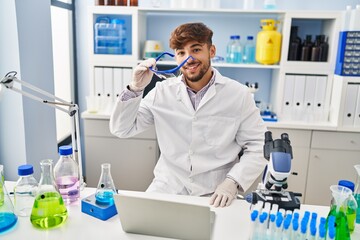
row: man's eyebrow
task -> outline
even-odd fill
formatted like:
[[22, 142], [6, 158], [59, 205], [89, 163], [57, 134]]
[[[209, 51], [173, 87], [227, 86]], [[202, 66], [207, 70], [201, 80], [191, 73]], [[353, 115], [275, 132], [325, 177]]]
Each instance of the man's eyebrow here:
[[[196, 43], [192, 45], [191, 44], [190, 48], [198, 47], [202, 47], [206, 44], [205, 43], [201, 44], [200, 43]], [[177, 51], [184, 50], [183, 46], [182, 48], [178, 48], [174, 50]]]

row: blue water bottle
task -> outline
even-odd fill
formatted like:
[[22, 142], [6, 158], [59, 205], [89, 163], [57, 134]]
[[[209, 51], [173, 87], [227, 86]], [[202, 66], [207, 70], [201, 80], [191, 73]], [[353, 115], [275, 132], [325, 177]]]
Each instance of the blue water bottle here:
[[253, 36], [247, 36], [247, 40], [245, 45], [244, 47], [243, 62], [246, 63], [255, 63], [255, 45]]

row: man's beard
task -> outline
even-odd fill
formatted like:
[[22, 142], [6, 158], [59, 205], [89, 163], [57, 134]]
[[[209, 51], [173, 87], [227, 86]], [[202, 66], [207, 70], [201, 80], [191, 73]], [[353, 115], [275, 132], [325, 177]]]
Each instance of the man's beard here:
[[[199, 73], [196, 75], [188, 76], [190, 75], [186, 74], [186, 71], [183, 71], [183, 74], [186, 80], [192, 82], [197, 82], [201, 80], [206, 73], [210, 67], [210, 58], [208, 62], [209, 63], [202, 65], [201, 66]], [[198, 63], [193, 63], [196, 64]], [[189, 66], [191, 66], [190, 64]]]

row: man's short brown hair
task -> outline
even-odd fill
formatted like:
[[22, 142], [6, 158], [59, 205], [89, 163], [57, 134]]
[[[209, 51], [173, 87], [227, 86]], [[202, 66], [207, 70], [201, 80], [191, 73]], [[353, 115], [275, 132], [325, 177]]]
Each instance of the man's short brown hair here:
[[169, 45], [171, 49], [177, 49], [181, 48], [191, 41], [196, 41], [200, 43], [207, 43], [209, 48], [212, 44], [212, 41], [213, 31], [206, 26], [205, 24], [201, 23], [187, 23], [179, 26], [171, 33], [171, 36], [169, 41]]

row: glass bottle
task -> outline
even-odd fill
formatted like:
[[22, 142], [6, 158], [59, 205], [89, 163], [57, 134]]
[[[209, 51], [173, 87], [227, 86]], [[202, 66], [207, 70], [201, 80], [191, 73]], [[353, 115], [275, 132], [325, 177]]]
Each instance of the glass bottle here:
[[63, 199], [66, 203], [70, 203], [78, 200], [80, 194], [79, 175], [79, 168], [72, 156], [73, 151], [71, 146], [59, 146], [59, 153], [60, 157], [56, 164], [54, 168], [54, 175], [56, 184]]
[[339, 186], [343, 186], [348, 188], [351, 190], [351, 194], [347, 200], [346, 216], [348, 221], [348, 225], [350, 233], [354, 232], [356, 219], [357, 206], [358, 208], [356, 201], [353, 197], [353, 194], [355, 185], [353, 182], [346, 180], [340, 180], [338, 183]]
[[63, 200], [61, 195], [58, 190], [54, 180], [53, 173], [53, 164], [51, 159], [45, 159], [40, 162], [41, 168], [42, 171], [38, 190], [31, 213], [30, 220], [33, 225], [38, 228], [46, 229], [55, 227], [60, 225], [66, 221], [68, 214]]
[[311, 57], [311, 61], [320, 61], [320, 42], [321, 44], [320, 39], [321, 39], [320, 35], [317, 35], [316, 38], [314, 45], [312, 48]]
[[300, 60], [303, 61], [310, 61], [311, 59], [311, 53], [313, 45], [312, 40], [312, 36], [310, 35], [306, 35], [306, 37], [304, 41], [304, 43], [302, 47]]
[[320, 35], [320, 49], [319, 56], [320, 54], [319, 59], [320, 57], [319, 61], [326, 62], [328, 57], [328, 52], [329, 48], [328, 39], [324, 36], [326, 35]]
[[38, 182], [33, 175], [33, 165], [22, 165], [18, 167], [18, 175], [20, 176], [14, 188], [14, 197], [15, 213], [19, 216], [30, 216], [31, 212], [34, 202], [38, 186]]
[[0, 195], [1, 199], [0, 206], [0, 234], [12, 228], [16, 224], [18, 219], [16, 215], [14, 213], [14, 208], [12, 203], [7, 192], [6, 188], [4, 184], [4, 180], [3, 165], [0, 165]]
[[227, 53], [226, 62], [231, 63], [241, 63], [242, 61], [242, 47], [240, 41], [240, 36], [238, 35], [233, 35], [231, 36], [230, 37], [230, 41], [227, 46]]
[[254, 41], [253, 36], [247, 36], [247, 42], [245, 44], [244, 49], [243, 60], [244, 58], [244, 63], [255, 63], [255, 45]]
[[359, 224], [360, 224], [360, 165], [356, 165], [353, 167], [355, 167], [357, 174], [357, 179], [354, 193], [354, 197], [357, 203], [358, 208], [357, 206], [356, 217], [356, 223]]
[[110, 169], [111, 165], [108, 163], [103, 163], [105, 164], [101, 164], [101, 174], [98, 185], [96, 191], [95, 197], [98, 204], [112, 204], [114, 203], [113, 196], [117, 192], [111, 175]]

